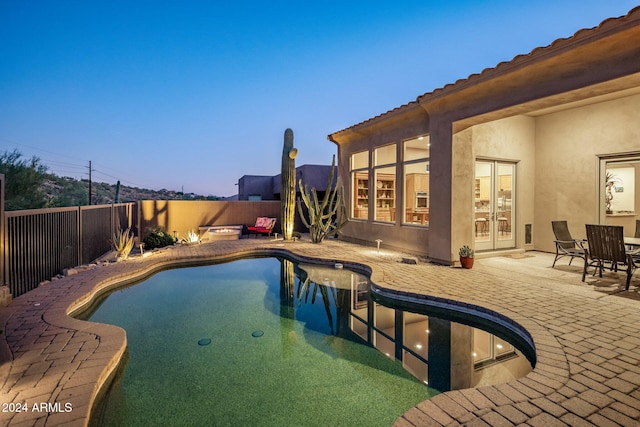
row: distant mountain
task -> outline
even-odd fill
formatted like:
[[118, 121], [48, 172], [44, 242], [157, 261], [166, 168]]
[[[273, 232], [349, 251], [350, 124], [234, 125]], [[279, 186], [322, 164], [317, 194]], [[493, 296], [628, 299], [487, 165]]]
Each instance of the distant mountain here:
[[[47, 173], [45, 179], [40, 188], [51, 207], [79, 206], [88, 204], [88, 179], [77, 180], [69, 177], [61, 177]], [[185, 193], [163, 189], [159, 191], [120, 185], [118, 203], [145, 200], [219, 200], [222, 198], [215, 196], [204, 196], [192, 193]], [[115, 203], [116, 193], [116, 185], [100, 182], [92, 182], [92, 205]]]

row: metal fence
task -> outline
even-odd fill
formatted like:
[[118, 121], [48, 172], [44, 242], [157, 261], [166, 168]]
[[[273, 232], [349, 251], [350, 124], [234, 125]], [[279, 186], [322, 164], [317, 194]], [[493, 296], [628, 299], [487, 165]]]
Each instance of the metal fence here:
[[[14, 298], [35, 288], [42, 282], [62, 273], [64, 269], [92, 262], [110, 250], [110, 240], [115, 230], [130, 228], [139, 239], [150, 229], [160, 228], [181, 236], [193, 229], [197, 230], [199, 226], [216, 224], [220, 225], [243, 224], [252, 225], [258, 216], [272, 216], [280, 219], [280, 201], [145, 201], [108, 205], [39, 209], [3, 212], [3, 185], [4, 177], [0, 174], [0, 245], [0, 275]], [[303, 225], [297, 219], [296, 230], [304, 231]], [[280, 232], [279, 219], [275, 231]]]
[[110, 250], [110, 239], [116, 229], [131, 228], [137, 235], [138, 219], [137, 203], [123, 203], [121, 204], [28, 210], [4, 212], [4, 233], [4, 281], [8, 286], [14, 298], [37, 287], [39, 283], [63, 272], [64, 269], [91, 262]]

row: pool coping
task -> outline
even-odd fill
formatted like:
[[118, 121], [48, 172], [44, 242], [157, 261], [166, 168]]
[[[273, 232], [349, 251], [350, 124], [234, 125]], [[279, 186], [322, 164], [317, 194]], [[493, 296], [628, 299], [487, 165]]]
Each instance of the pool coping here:
[[[3, 424], [38, 425], [87, 425], [94, 403], [114, 373], [126, 350], [126, 333], [118, 327], [79, 320], [68, 315], [80, 311], [109, 289], [137, 281], [158, 271], [174, 267], [212, 263], [255, 256], [284, 256], [300, 261], [322, 262], [329, 265], [339, 262], [347, 268], [355, 268], [370, 273], [371, 281], [380, 289], [395, 295], [442, 298], [462, 308], [482, 308], [511, 320], [526, 329], [535, 344], [537, 362], [534, 370], [525, 377], [505, 384], [445, 392], [417, 405], [397, 420], [395, 425], [453, 425], [471, 423], [494, 425], [502, 423], [539, 425], [553, 423], [568, 424], [572, 421], [599, 420], [637, 421], [640, 416], [627, 408], [640, 407], [640, 367], [626, 355], [628, 375], [623, 378], [609, 378], [607, 390], [588, 387], [584, 368], [577, 372], [581, 375], [579, 382], [571, 371], [569, 358], [575, 356], [573, 349], [560, 343], [558, 336], [534, 319], [489, 301], [480, 305], [455, 295], [432, 295], [404, 290], [396, 284], [395, 272], [399, 276], [413, 267], [391, 262], [383, 263], [374, 257], [356, 255], [352, 245], [342, 242], [333, 242], [321, 245], [299, 242], [290, 244], [266, 239], [245, 239], [167, 249], [147, 258], [140, 258], [87, 269], [55, 281], [17, 298], [0, 312], [0, 322], [5, 326], [0, 348], [3, 363], [0, 367], [2, 402], [70, 403], [74, 410], [44, 413], [31, 410], [19, 413], [1, 412], [0, 420]], [[433, 266], [433, 272], [461, 274], [456, 269]], [[591, 370], [594, 374], [587, 377], [597, 384], [595, 377], [604, 373], [595, 365]], [[640, 347], [640, 337], [634, 336], [630, 342]]]

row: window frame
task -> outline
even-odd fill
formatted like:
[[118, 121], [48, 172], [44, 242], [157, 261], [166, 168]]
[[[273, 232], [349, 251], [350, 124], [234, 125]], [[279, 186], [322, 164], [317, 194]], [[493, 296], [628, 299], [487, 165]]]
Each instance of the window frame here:
[[[402, 172], [403, 186], [402, 209], [403, 213], [408, 209], [410, 199], [407, 193], [407, 166], [416, 164], [425, 163], [427, 172], [430, 172], [430, 136], [426, 134], [402, 141]], [[422, 139], [426, 139], [426, 148], [428, 149], [428, 153], [426, 157], [413, 158], [409, 160], [406, 160], [407, 143], [420, 140]], [[424, 223], [418, 223], [411, 221], [407, 221], [406, 213], [402, 215], [402, 225], [412, 226], [424, 228], [429, 228], [429, 223], [428, 216], [430, 209], [430, 179], [429, 182], [429, 189], [426, 193], [426, 199], [427, 218]], [[411, 206], [417, 209], [412, 202]]]
[[[382, 223], [392, 224], [397, 222], [397, 208], [398, 196], [397, 192], [398, 186], [397, 178], [398, 158], [398, 143], [392, 142], [377, 147], [373, 149], [373, 168], [372, 166], [373, 181], [376, 185], [372, 189], [375, 195], [374, 199], [374, 203], [373, 221]], [[378, 187], [378, 182], [381, 181], [378, 177], [379, 172], [386, 169], [393, 169], [392, 175], [393, 187]], [[385, 152], [392, 153], [392, 159], [386, 160], [378, 160]], [[382, 212], [378, 209], [389, 209], [389, 219], [382, 219]], [[391, 206], [377, 206], [378, 202], [391, 204]], [[385, 197], [384, 200], [378, 197], [378, 192]], [[391, 193], [393, 196], [389, 199], [385, 198]], [[371, 193], [368, 200], [371, 201]], [[391, 146], [393, 149], [387, 151]]]
[[[362, 151], [355, 152], [350, 155], [350, 169], [351, 191], [352, 195], [350, 199], [350, 209], [349, 216], [351, 220], [362, 221], [368, 221], [370, 216], [369, 213], [370, 196], [371, 182], [370, 164], [371, 160], [371, 150], [364, 150]], [[356, 175], [359, 173], [366, 173], [367, 179], [367, 184], [366, 191], [367, 195], [366, 200], [366, 206], [358, 209], [366, 209], [366, 215], [364, 218], [355, 216], [357, 205], [356, 200], [358, 196], [358, 192], [359, 188], [356, 182]], [[358, 167], [354, 167], [356, 155], [366, 153], [366, 165]]]

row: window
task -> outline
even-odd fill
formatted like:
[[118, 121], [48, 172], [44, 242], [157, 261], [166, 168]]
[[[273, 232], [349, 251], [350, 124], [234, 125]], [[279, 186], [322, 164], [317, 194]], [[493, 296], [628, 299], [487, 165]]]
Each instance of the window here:
[[479, 329], [473, 329], [473, 348], [472, 355], [475, 369], [480, 369], [504, 360], [517, 356], [515, 349], [512, 345], [498, 337]]
[[403, 151], [404, 196], [404, 212], [403, 223], [422, 226], [428, 226], [429, 222], [429, 211], [430, 207], [429, 198], [429, 136], [425, 136], [404, 142]]
[[429, 332], [429, 320], [427, 315], [408, 312], [403, 312], [403, 327], [402, 359], [403, 367], [417, 377], [426, 383], [428, 382], [428, 364]]
[[395, 318], [396, 310], [392, 308], [386, 307], [377, 303], [374, 303], [373, 309], [374, 315], [373, 340], [374, 347], [376, 348], [390, 358], [395, 359]]
[[396, 206], [396, 145], [392, 144], [375, 149], [375, 156], [374, 173], [375, 181], [375, 221], [395, 222]]
[[367, 151], [352, 154], [350, 164], [353, 200], [351, 210], [351, 217], [357, 219], [368, 219], [369, 195], [369, 173], [368, 169], [369, 165], [369, 152]]

